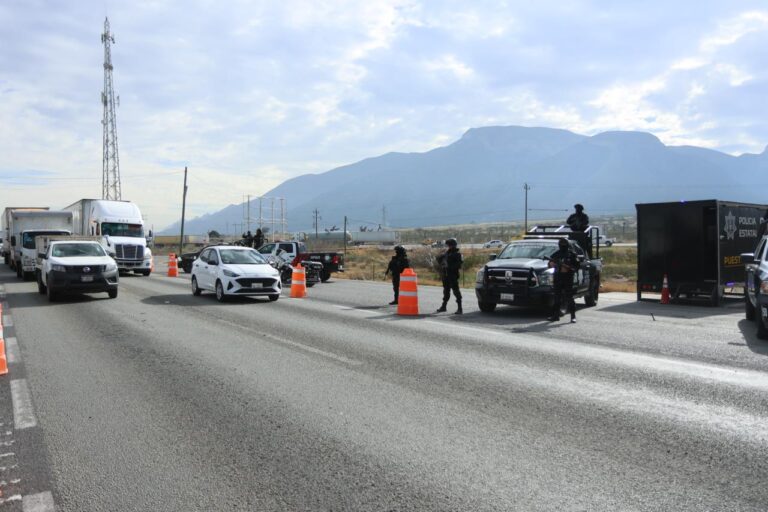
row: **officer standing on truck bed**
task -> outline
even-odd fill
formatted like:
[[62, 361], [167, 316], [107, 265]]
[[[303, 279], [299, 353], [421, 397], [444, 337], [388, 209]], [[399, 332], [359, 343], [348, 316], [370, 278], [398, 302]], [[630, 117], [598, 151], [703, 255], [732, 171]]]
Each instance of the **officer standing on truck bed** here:
[[398, 304], [399, 294], [400, 275], [406, 268], [410, 268], [410, 265], [405, 248], [399, 245], [394, 248], [395, 254], [391, 259], [385, 273], [385, 277], [391, 273], [391, 276], [394, 293], [394, 300], [388, 304], [393, 305]]
[[579, 267], [579, 263], [577, 255], [571, 248], [567, 239], [561, 238], [558, 243], [559, 250], [550, 256], [549, 266], [555, 269], [554, 278], [554, 300], [552, 313], [548, 318], [549, 321], [558, 321], [560, 317], [561, 302], [564, 296], [567, 301], [572, 323], [576, 322], [573, 282], [575, 273]]
[[450, 238], [445, 241], [445, 244], [448, 248], [445, 252], [438, 256], [437, 261], [440, 266], [440, 270], [443, 287], [443, 298], [442, 305], [435, 311], [438, 313], [447, 311], [446, 307], [452, 290], [456, 300], [458, 308], [455, 314], [463, 314], [462, 297], [459, 286], [459, 275], [463, 262], [463, 257], [458, 248], [456, 238]]
[[575, 212], [567, 218], [566, 223], [571, 229], [573, 231], [584, 232], [589, 226], [589, 219], [588, 214], [584, 213], [584, 209], [583, 205], [579, 204], [574, 204]]

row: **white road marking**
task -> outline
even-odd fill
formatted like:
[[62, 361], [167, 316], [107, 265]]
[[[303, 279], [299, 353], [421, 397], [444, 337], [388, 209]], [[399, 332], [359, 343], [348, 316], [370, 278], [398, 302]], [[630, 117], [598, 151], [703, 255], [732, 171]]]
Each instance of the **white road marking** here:
[[3, 326], [8, 327], [12, 327], [13, 325], [13, 320], [11, 315], [3, 315], [2, 322], [3, 322]]
[[17, 430], [35, 427], [37, 422], [31, 401], [31, 397], [26, 379], [18, 379], [10, 381], [13, 406], [14, 423]]
[[15, 337], [10, 337], [5, 339], [6, 351], [7, 360], [8, 364], [12, 364], [17, 363], [21, 361], [21, 357], [19, 352], [19, 348]]
[[22, 496], [17, 494], [16, 495], [12, 495], [7, 498], [0, 498], [0, 505], [7, 503], [12, 502], [22, 501]]
[[[270, 334], [262, 333], [262, 337], [270, 339], [278, 343], [295, 347], [301, 350], [313, 353], [350, 365], [357, 366], [363, 363], [360, 361], [351, 359], [307, 345]], [[221, 319], [217, 319], [218, 322], [230, 325], [242, 329], [244, 326], [235, 322]]]
[[38, 494], [23, 496], [22, 507], [23, 512], [54, 512], [55, 508], [53, 498], [51, 493], [46, 491]]

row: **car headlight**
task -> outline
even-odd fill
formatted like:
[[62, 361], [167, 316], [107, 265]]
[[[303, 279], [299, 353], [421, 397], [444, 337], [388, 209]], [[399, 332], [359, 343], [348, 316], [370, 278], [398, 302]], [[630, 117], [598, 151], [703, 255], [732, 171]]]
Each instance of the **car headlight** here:
[[484, 278], [484, 269], [481, 269], [477, 271], [476, 278], [476, 282], [479, 283], [483, 282]]
[[539, 285], [544, 286], [552, 286], [553, 283], [554, 269], [547, 269], [537, 276], [539, 280]]
[[117, 270], [117, 265], [114, 263], [108, 263], [105, 267], [105, 271], [108, 272], [112, 272]]
[[56, 264], [51, 267], [53, 271], [62, 272], [66, 272], [66, 268], [64, 265], [60, 265]]
[[223, 274], [228, 277], [237, 277], [240, 275], [227, 269], [223, 269]]

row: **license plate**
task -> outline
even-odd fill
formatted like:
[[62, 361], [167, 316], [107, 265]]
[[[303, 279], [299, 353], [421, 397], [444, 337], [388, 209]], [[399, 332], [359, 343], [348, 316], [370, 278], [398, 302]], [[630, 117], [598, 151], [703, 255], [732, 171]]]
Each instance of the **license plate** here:
[[263, 287], [263, 283], [252, 283], [251, 286], [253, 288], [261, 288]]
[[94, 280], [94, 276], [81, 276], [81, 281], [84, 282], [91, 282]]
[[500, 300], [510, 301], [514, 301], [514, 294], [505, 293], [501, 293], [500, 296]]

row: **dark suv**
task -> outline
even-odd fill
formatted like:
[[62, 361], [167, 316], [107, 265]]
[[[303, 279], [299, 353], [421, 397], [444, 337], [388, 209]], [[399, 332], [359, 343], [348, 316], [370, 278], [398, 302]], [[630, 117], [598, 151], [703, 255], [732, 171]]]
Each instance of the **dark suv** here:
[[747, 253], [740, 255], [746, 267], [745, 305], [746, 319], [756, 321], [757, 331], [757, 336], [762, 339], [768, 339], [768, 234], [760, 240], [755, 253]]

